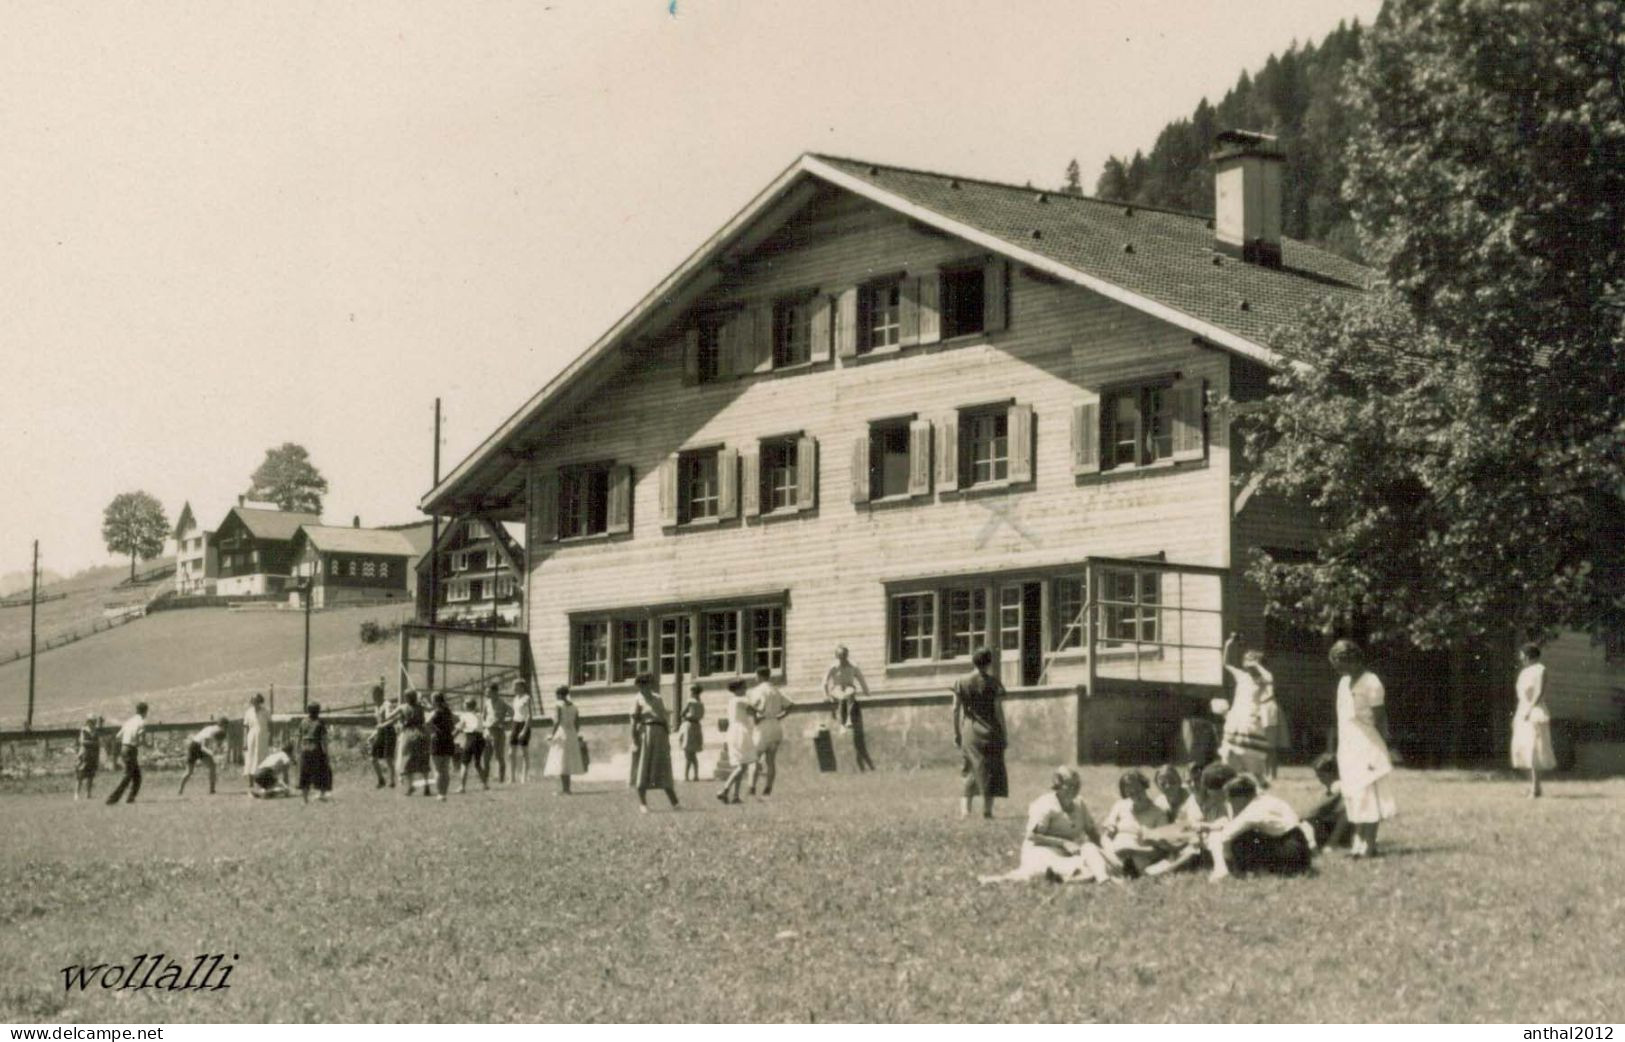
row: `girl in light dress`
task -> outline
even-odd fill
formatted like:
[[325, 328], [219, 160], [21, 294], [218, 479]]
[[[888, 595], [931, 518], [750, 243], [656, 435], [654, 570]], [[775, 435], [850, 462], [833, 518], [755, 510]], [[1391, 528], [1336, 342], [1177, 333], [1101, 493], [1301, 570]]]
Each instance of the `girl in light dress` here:
[[1179, 846], [1165, 835], [1156, 833], [1170, 823], [1169, 813], [1150, 796], [1150, 784], [1143, 773], [1130, 770], [1121, 776], [1118, 784], [1120, 799], [1111, 807], [1101, 825], [1105, 853], [1131, 877], [1138, 876], [1153, 864], [1165, 858]]
[[251, 698], [243, 718], [244, 732], [243, 773], [251, 781], [259, 763], [271, 754], [271, 718], [265, 704], [265, 696], [257, 691]]
[[725, 749], [732, 769], [716, 797], [719, 802], [737, 804], [741, 802], [740, 789], [745, 776], [756, 760], [754, 733], [756, 722], [756, 709], [746, 696], [744, 680], [734, 680], [727, 685], [730, 693], [723, 720], [727, 724]]
[[1520, 651], [1520, 660], [1523, 666], [1516, 680], [1517, 707], [1513, 719], [1511, 750], [1511, 764], [1514, 769], [1529, 771], [1530, 786], [1527, 794], [1531, 799], [1542, 796], [1540, 772], [1556, 769], [1556, 760], [1551, 738], [1550, 717], [1545, 698], [1545, 666], [1540, 661], [1540, 648], [1534, 644], [1526, 644]]
[[1018, 866], [1008, 873], [980, 877], [980, 883], [1021, 882], [1043, 878], [1055, 882], [1121, 882], [1111, 875], [1107, 858], [1099, 847], [1101, 836], [1080, 797], [1081, 777], [1075, 767], [1064, 765], [1053, 771], [1050, 790], [1039, 795], [1029, 806], [1026, 830]]
[[1351, 856], [1359, 858], [1375, 856], [1379, 823], [1396, 815], [1397, 809], [1392, 790], [1392, 762], [1387, 743], [1387, 719], [1384, 688], [1379, 678], [1366, 667], [1363, 653], [1355, 641], [1338, 640], [1328, 653], [1331, 666], [1341, 674], [1337, 694], [1337, 754], [1338, 773], [1347, 816], [1354, 827]]
[[681, 715], [682, 722], [679, 728], [679, 744], [684, 756], [684, 781], [700, 781], [698, 755], [704, 745], [702, 722], [705, 712], [702, 696], [703, 686], [695, 683], [690, 690], [690, 697], [683, 707]]
[[574, 775], [585, 773], [578, 730], [579, 712], [571, 697], [570, 689], [567, 685], [556, 688], [555, 722], [548, 738], [548, 752], [543, 772], [545, 776], [557, 776], [560, 780], [560, 790], [563, 795], [571, 795], [571, 780]]

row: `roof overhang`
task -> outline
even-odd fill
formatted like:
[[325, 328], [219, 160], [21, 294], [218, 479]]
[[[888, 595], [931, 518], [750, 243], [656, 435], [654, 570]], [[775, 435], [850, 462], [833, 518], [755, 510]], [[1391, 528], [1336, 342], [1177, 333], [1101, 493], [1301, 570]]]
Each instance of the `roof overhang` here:
[[1271, 367], [1279, 367], [1283, 360], [1267, 347], [1160, 302], [924, 207], [809, 154], [792, 164], [589, 347], [511, 415], [419, 501], [419, 508], [428, 514], [450, 514], [488, 507], [466, 493], [484, 483], [501, 479], [528, 458], [526, 453], [513, 451], [512, 443], [616, 349], [668, 319], [690, 299], [716, 281], [715, 262], [746, 252], [778, 226], [767, 219], [780, 209], [786, 218], [811, 196], [810, 186], [819, 181], [850, 192], [919, 222], [1067, 283], [1074, 284], [1174, 325], [1212, 344]]

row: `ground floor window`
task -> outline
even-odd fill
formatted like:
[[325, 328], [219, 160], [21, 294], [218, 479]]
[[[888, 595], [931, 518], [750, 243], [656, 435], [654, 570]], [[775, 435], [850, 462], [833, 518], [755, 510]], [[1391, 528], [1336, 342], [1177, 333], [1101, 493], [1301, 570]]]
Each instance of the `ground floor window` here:
[[970, 588], [949, 588], [944, 597], [947, 607], [947, 631], [945, 637], [944, 657], [952, 659], [969, 658], [976, 648], [984, 642], [987, 628], [987, 592], [984, 587]]
[[1160, 641], [1160, 573], [1154, 570], [1108, 569], [1102, 572], [1103, 595], [1102, 599], [1103, 617], [1102, 638], [1109, 643], [1140, 642], [1154, 643]]
[[729, 678], [749, 674], [762, 665], [782, 676], [787, 659], [787, 604], [782, 596], [769, 600], [754, 598], [743, 602], [629, 607], [570, 621], [570, 674], [575, 684], [630, 683], [639, 673], [650, 672], [662, 683], [680, 676], [686, 682], [703, 678]]
[[573, 652], [574, 663], [573, 680], [576, 684], [602, 683], [609, 679], [609, 623], [604, 621], [578, 623]]
[[890, 661], [896, 663], [932, 660], [936, 658], [936, 594], [932, 592], [893, 595], [891, 600], [890, 623]]
[[776, 673], [782, 673], [784, 668], [784, 612], [782, 607], [773, 606], [752, 609], [753, 668], [767, 668]]

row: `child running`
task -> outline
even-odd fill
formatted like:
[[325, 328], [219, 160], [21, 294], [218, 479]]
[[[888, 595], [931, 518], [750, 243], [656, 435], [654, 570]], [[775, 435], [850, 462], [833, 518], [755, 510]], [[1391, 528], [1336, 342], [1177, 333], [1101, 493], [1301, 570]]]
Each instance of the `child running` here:
[[214, 722], [207, 725], [191, 736], [187, 746], [185, 771], [179, 786], [178, 795], [183, 795], [187, 784], [194, 772], [198, 763], [207, 763], [210, 796], [216, 793], [217, 770], [216, 756], [223, 754], [226, 738], [227, 717], [221, 716]]

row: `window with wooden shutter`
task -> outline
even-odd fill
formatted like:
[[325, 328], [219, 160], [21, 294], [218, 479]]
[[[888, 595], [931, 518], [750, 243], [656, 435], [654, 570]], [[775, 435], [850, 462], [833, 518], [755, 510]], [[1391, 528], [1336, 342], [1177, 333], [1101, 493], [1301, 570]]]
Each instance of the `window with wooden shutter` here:
[[959, 467], [964, 487], [1005, 484], [1010, 478], [1010, 407], [1001, 405], [962, 409], [958, 415], [960, 430], [959, 440], [963, 461]]
[[[775, 306], [771, 304], [762, 304], [750, 309], [751, 363], [748, 371], [759, 373], [771, 371], [774, 365]], [[803, 321], [796, 326], [804, 336], [807, 324]], [[803, 337], [800, 347], [805, 348], [806, 343]]]
[[761, 512], [762, 492], [762, 479], [759, 454], [755, 452], [746, 452], [740, 455], [741, 482], [740, 489], [742, 516], [746, 518], [758, 517]]
[[858, 349], [858, 287], [851, 287], [844, 290], [837, 296], [835, 304], [834, 345], [836, 355], [843, 359], [855, 357]]
[[939, 342], [942, 337], [942, 327], [939, 303], [940, 275], [933, 271], [922, 275], [914, 280], [918, 314], [918, 343], [923, 345]]
[[814, 509], [816, 505], [817, 479], [817, 446], [815, 438], [804, 436], [796, 441], [797, 496], [796, 505], [799, 510], [806, 511]]
[[810, 334], [810, 359], [813, 363], [826, 362], [831, 358], [833, 338], [833, 315], [831, 298], [826, 294], [820, 294], [812, 303]]
[[632, 516], [632, 496], [634, 487], [632, 469], [629, 465], [618, 465], [610, 468], [607, 495], [607, 514], [606, 533], [611, 534], [625, 534], [631, 532]]
[[729, 379], [739, 372], [738, 361], [739, 327], [737, 323], [738, 314], [718, 318], [716, 329], [718, 379]]
[[1171, 390], [1173, 422], [1172, 439], [1172, 458], [1176, 461], [1201, 460], [1205, 453], [1205, 427], [1204, 422], [1205, 382], [1198, 379], [1176, 381]]
[[995, 332], [1007, 329], [1008, 317], [1009, 266], [1004, 258], [996, 258], [989, 261], [984, 270], [983, 286], [984, 298], [983, 315], [985, 332]]
[[698, 326], [687, 329], [684, 335], [683, 348], [683, 383], [687, 386], [698, 384], [701, 379], [701, 368], [700, 349], [701, 335]]
[[854, 504], [865, 504], [869, 502], [871, 493], [871, 462], [870, 451], [871, 435], [867, 432], [854, 439], [851, 464], [851, 499]]
[[900, 322], [900, 344], [905, 347], [920, 344], [919, 277], [905, 277], [899, 287], [901, 301]]
[[956, 413], [939, 421], [937, 429], [937, 470], [936, 479], [938, 491], [952, 491], [958, 489], [960, 460], [959, 447], [959, 417]]
[[1088, 400], [1074, 403], [1071, 410], [1071, 451], [1072, 471], [1074, 475], [1084, 475], [1098, 473], [1101, 468], [1100, 435], [1101, 427], [1099, 399], [1092, 397]]
[[[536, 542], [555, 542], [559, 539], [558, 520], [558, 476], [556, 471], [550, 470], [537, 473], [535, 478], [532, 505], [536, 522]], [[466, 554], [464, 558], [463, 567], [466, 567]]]
[[930, 420], [916, 420], [909, 424], [909, 475], [908, 494], [914, 497], [928, 495], [931, 490], [931, 449], [932, 427]]
[[717, 516], [722, 519], [730, 519], [738, 516], [739, 505], [738, 484], [739, 473], [738, 450], [726, 448], [716, 451], [716, 466], [718, 495]]
[[662, 461], [659, 468], [659, 502], [660, 522], [662, 526], [674, 526], [678, 524], [679, 512], [679, 456], [670, 456]]
[[1033, 442], [1034, 434], [1034, 414], [1031, 404], [1012, 404], [1008, 411], [1009, 451], [1009, 480], [1014, 483], [1025, 483], [1033, 480], [1034, 474]]

